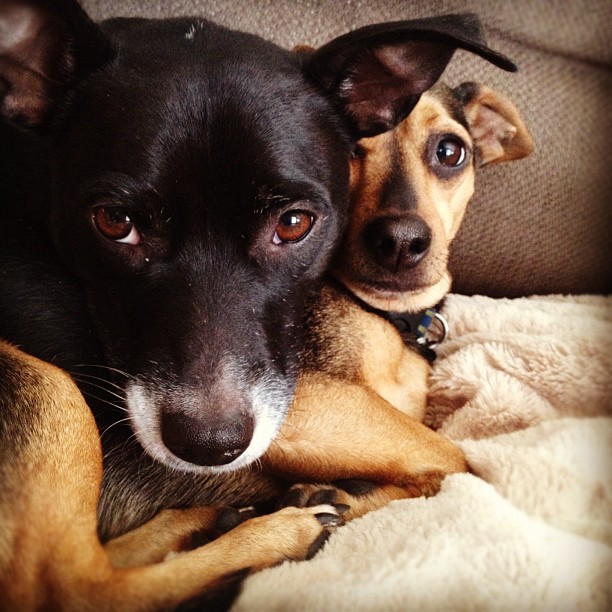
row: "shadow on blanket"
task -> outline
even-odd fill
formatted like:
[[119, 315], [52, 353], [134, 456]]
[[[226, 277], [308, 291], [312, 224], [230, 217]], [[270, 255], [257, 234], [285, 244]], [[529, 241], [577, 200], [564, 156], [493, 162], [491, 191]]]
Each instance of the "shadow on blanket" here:
[[451, 324], [451, 337], [440, 348], [432, 379], [428, 423], [461, 445], [476, 475], [449, 476], [436, 498], [403, 500], [346, 525], [333, 536], [325, 550], [308, 563], [283, 565], [251, 577], [234, 610], [422, 610], [611, 609], [612, 597], [612, 297], [539, 297], [510, 300], [450, 295], [444, 307]]

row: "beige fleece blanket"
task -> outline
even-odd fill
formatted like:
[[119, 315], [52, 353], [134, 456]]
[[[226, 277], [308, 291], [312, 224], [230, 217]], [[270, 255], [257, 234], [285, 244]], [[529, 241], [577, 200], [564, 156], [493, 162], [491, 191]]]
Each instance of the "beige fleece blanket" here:
[[475, 475], [464, 474], [447, 477], [437, 497], [401, 500], [338, 529], [320, 553], [309, 562], [284, 564], [248, 578], [234, 611], [451, 610], [612, 610], [612, 299], [599, 297], [542, 297], [508, 300], [450, 295], [444, 308], [452, 330], [449, 338], [439, 349], [432, 381], [428, 422], [463, 447]]

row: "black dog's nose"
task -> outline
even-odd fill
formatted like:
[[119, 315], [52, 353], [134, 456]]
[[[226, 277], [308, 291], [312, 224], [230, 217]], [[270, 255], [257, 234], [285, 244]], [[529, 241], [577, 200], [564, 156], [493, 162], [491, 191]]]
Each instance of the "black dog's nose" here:
[[364, 246], [374, 261], [384, 268], [394, 273], [399, 271], [417, 266], [427, 253], [431, 245], [431, 229], [419, 216], [411, 216], [397, 217], [381, 217], [371, 222], [365, 229], [363, 235]]
[[234, 412], [224, 417], [217, 417], [213, 422], [208, 418], [197, 419], [181, 413], [163, 412], [161, 420], [161, 437], [167, 448], [177, 457], [187, 462], [202, 466], [216, 466], [228, 464], [241, 455], [248, 447], [252, 439], [254, 428], [254, 420], [252, 415], [240, 412]]

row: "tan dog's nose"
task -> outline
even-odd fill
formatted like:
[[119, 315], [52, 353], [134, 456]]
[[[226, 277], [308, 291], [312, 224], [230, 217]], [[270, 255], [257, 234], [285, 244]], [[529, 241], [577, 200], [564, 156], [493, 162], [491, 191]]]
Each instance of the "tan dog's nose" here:
[[424, 258], [428, 252], [431, 245], [432, 236], [430, 227], [417, 215], [410, 214], [393, 217], [385, 217], [377, 218], [366, 226], [363, 233], [363, 242], [366, 249], [377, 264], [388, 271], [395, 272], [416, 267]]

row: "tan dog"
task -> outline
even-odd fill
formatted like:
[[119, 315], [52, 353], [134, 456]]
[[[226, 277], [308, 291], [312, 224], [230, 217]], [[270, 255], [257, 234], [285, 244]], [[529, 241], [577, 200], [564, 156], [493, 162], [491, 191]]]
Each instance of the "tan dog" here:
[[[441, 84], [424, 95], [409, 117], [392, 132], [360, 141], [351, 163], [351, 217], [344, 241], [332, 268], [334, 280], [328, 283], [312, 310], [309, 325], [311, 350], [304, 356], [296, 400], [279, 437], [267, 455], [272, 468], [291, 478], [307, 476], [318, 482], [344, 478], [340, 492], [315, 485], [294, 487], [287, 500], [292, 504], [305, 504], [312, 500], [350, 504], [347, 517], [356, 517], [395, 498], [435, 494], [444, 475], [468, 469], [462, 453], [450, 442], [421, 424], [426, 404], [428, 363], [420, 354], [416, 330], [400, 333], [398, 327], [414, 324], [413, 314], [437, 304], [450, 289], [451, 279], [447, 266], [449, 247], [456, 234], [473, 193], [476, 167], [518, 159], [530, 155], [534, 144], [514, 105], [504, 96], [483, 85], [465, 83], [453, 90]], [[355, 478], [384, 483], [384, 487], [371, 487]]]
[[468, 203], [474, 192], [476, 168], [493, 163], [501, 163], [525, 157], [532, 151], [532, 141], [514, 105], [502, 95], [481, 84], [466, 83], [453, 90], [441, 84], [424, 94], [412, 114], [392, 132], [360, 141], [351, 165], [351, 189], [352, 207], [348, 230], [334, 266], [334, 275], [351, 291], [372, 306], [387, 311], [414, 312], [436, 305], [450, 289], [451, 279], [446, 266], [450, 244], [458, 230]]

